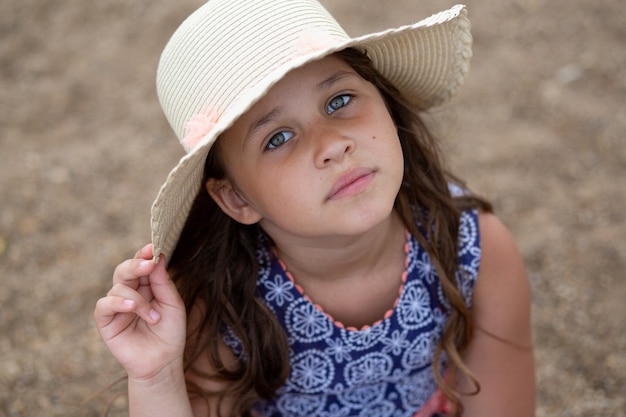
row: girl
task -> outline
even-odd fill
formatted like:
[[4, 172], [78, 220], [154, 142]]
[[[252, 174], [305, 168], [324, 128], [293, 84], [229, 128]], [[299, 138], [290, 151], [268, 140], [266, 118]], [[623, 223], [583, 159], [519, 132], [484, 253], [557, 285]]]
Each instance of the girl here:
[[315, 0], [211, 0], [188, 18], [175, 33], [163, 52], [158, 72], [158, 92], [165, 113], [188, 153], [171, 173], [153, 205], [153, 242], [116, 268], [111, 291], [96, 304], [95, 317], [102, 338], [128, 373], [130, 416], [357, 416], [429, 416], [445, 414], [475, 416], [531, 416], [534, 412], [534, 382], [528, 286], [522, 262], [509, 233], [492, 214], [488, 203], [470, 193], [462, 183], [444, 170], [435, 141], [416, 113], [447, 100], [465, 80], [472, 47], [465, 7], [458, 6], [411, 26], [351, 39]]

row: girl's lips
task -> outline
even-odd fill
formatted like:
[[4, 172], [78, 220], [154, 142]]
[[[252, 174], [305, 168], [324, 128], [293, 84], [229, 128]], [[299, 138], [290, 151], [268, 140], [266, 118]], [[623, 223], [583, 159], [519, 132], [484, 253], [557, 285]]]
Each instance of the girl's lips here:
[[345, 197], [349, 197], [358, 194], [369, 185], [373, 178], [374, 170], [369, 168], [355, 168], [340, 176], [331, 188], [326, 200], [333, 200]]

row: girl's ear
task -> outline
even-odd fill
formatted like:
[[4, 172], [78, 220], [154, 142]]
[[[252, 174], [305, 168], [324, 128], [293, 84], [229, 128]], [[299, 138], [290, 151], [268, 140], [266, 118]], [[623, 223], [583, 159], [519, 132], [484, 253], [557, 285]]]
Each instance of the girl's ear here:
[[261, 216], [257, 213], [255, 209], [246, 202], [236, 191], [228, 179], [221, 179], [209, 178], [205, 185], [207, 191], [211, 197], [221, 209], [227, 215], [240, 223], [249, 225], [254, 224], [261, 220]]

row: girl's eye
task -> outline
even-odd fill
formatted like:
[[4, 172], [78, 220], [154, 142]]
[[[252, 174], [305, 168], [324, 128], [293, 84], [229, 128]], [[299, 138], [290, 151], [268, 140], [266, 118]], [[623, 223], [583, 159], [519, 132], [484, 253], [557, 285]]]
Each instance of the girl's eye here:
[[327, 106], [326, 111], [329, 115], [333, 113], [337, 110], [343, 107], [349, 103], [352, 97], [350, 95], [346, 94], [342, 94], [331, 99]]
[[269, 150], [275, 149], [283, 145], [295, 135], [291, 132], [285, 131], [281, 131], [271, 136], [265, 148]]

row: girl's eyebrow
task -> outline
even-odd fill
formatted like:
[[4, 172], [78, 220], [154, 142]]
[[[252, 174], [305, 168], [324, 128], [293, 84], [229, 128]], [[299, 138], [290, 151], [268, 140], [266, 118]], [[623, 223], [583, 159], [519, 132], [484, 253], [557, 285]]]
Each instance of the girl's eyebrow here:
[[319, 83], [315, 88], [319, 91], [323, 91], [329, 89], [337, 82], [343, 79], [351, 77], [356, 75], [355, 73], [348, 71], [343, 70], [339, 70], [331, 75], [327, 78]]
[[281, 111], [279, 107], [276, 107], [252, 123], [248, 131], [245, 139], [244, 146], [248, 143], [250, 138], [259, 130], [265, 125], [269, 124], [271, 122], [280, 115]]

